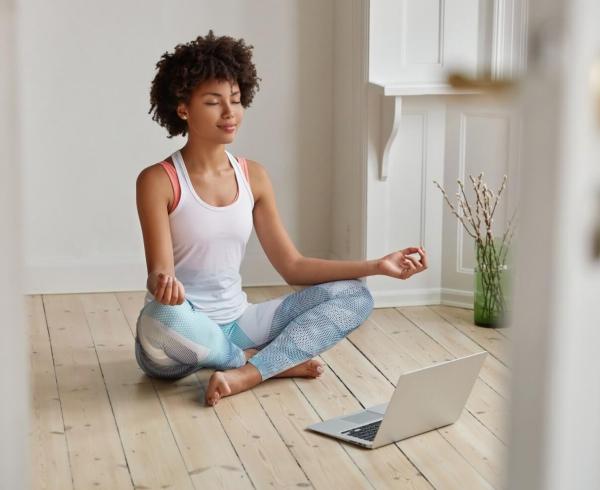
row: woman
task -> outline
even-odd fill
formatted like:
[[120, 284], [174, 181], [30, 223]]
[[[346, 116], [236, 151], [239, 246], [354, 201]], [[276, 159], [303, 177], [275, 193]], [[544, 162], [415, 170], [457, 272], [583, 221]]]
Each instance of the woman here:
[[[154, 120], [167, 129], [169, 136], [187, 135], [187, 143], [164, 161], [146, 168], [139, 174], [136, 185], [138, 211], [143, 235], [148, 274], [146, 300], [137, 322], [136, 357], [140, 366], [148, 376], [177, 379], [203, 368], [215, 368], [206, 391], [206, 403], [213, 406], [223, 397], [246, 390], [271, 377], [299, 376], [316, 378], [323, 370], [322, 363], [313, 357], [329, 348], [361, 324], [372, 311], [373, 300], [367, 288], [356, 278], [378, 273], [404, 279], [428, 267], [423, 249], [408, 248], [377, 260], [363, 261], [331, 261], [302, 256], [290, 240], [280, 220], [270, 179], [264, 167], [257, 162], [235, 157], [224, 148], [233, 141], [259, 84], [251, 51], [244, 41], [225, 36], [215, 37], [211, 30], [208, 35], [176, 47], [173, 53], [165, 53], [157, 64], [157, 72], [151, 86], [151, 110]], [[271, 263], [289, 284], [304, 284], [313, 286], [261, 303], [251, 305], [242, 289], [239, 268], [253, 226]], [[418, 252], [420, 260], [409, 256]]]

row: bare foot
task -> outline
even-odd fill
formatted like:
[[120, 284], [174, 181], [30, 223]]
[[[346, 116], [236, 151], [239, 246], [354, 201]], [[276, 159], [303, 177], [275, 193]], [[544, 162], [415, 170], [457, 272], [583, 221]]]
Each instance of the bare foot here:
[[258, 352], [258, 349], [255, 349], [251, 348], [243, 351], [247, 360], [251, 357]]
[[311, 359], [299, 365], [293, 367], [274, 376], [275, 377], [297, 377], [316, 378], [320, 376], [324, 371], [323, 362], [317, 359]]
[[217, 371], [213, 373], [209, 380], [208, 386], [206, 390], [205, 399], [206, 404], [212, 406], [216, 405], [221, 398], [247, 390], [259, 384], [262, 380], [260, 373], [256, 367], [249, 363], [240, 368], [223, 371]]

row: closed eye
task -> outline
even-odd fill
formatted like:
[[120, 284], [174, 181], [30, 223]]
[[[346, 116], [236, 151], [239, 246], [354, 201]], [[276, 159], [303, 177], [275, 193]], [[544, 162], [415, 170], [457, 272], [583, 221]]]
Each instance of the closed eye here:
[[[217, 102], [213, 103], [204, 103], [207, 105], [219, 105], [219, 103]], [[230, 103], [235, 104], [239, 104], [242, 102], [240, 101], [233, 101]]]

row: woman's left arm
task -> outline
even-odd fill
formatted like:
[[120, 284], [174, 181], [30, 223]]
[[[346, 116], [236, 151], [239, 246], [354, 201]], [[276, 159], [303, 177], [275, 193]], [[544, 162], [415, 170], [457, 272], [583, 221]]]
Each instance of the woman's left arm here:
[[[250, 179], [255, 202], [253, 213], [254, 226], [259, 240], [270, 262], [288, 284], [299, 285], [310, 285], [338, 280], [351, 279], [373, 275], [386, 275], [404, 280], [427, 268], [427, 257], [423, 248], [411, 247], [387, 255], [379, 259], [358, 261], [340, 260], [330, 260], [303, 256], [296, 248], [287, 233], [282, 223], [277, 209], [273, 187], [265, 168], [257, 162], [248, 159]], [[408, 256], [411, 254], [419, 254], [419, 259]]]
[[[291, 280], [286, 279], [287, 283], [296, 285], [315, 284], [337, 280], [352, 279], [373, 275], [384, 275], [405, 280], [417, 273], [427, 269], [427, 257], [424, 250], [416, 247], [410, 247], [393, 253], [379, 259], [358, 261], [336, 260], [331, 260], [307, 257], [301, 257], [295, 264], [291, 274]], [[413, 252], [420, 254], [420, 259], [410, 256]]]

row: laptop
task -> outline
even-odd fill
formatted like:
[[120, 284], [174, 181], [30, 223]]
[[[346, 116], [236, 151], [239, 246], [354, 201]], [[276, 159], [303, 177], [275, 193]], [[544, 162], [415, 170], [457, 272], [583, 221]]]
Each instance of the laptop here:
[[310, 425], [307, 429], [372, 449], [383, 446], [454, 423], [459, 418], [473, 387], [488, 352], [483, 351], [478, 353], [436, 364], [401, 374], [390, 401], [370, 408]]

